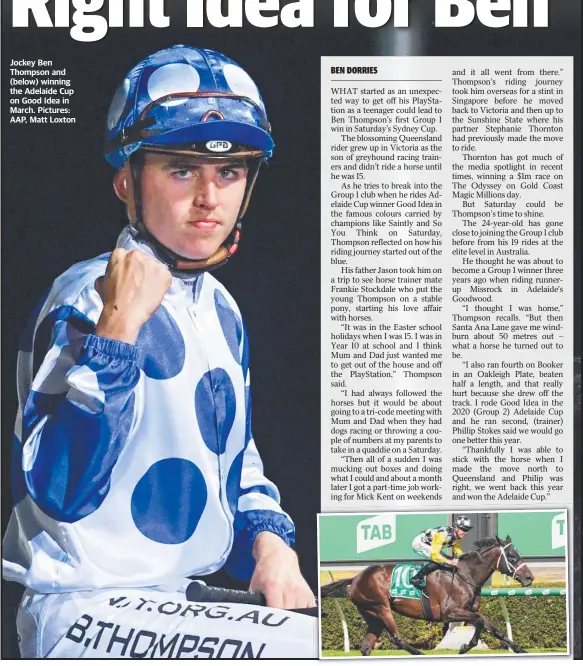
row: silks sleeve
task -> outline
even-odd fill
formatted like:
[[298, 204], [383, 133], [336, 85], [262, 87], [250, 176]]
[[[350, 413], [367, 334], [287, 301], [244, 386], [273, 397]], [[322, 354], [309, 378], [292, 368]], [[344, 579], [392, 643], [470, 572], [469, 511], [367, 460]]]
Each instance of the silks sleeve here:
[[436, 532], [433, 537], [432, 542], [430, 554], [431, 560], [439, 563], [443, 563], [448, 560], [442, 555], [441, 551], [445, 543], [446, 537], [444, 533], [440, 532]]

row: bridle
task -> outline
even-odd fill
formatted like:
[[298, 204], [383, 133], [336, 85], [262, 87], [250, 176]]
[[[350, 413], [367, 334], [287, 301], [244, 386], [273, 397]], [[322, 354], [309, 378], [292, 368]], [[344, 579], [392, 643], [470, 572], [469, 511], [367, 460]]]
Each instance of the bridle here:
[[[508, 573], [502, 572], [506, 575], [510, 575], [515, 580], [518, 572], [522, 567], [526, 566], [526, 562], [523, 562], [516, 567], [510, 562], [505, 552], [506, 548], [513, 544], [509, 543], [504, 546], [498, 544], [500, 551], [496, 565], [494, 565], [483, 557], [479, 550], [473, 551], [478, 558], [486, 565], [488, 572], [487, 578], [495, 571], [500, 569], [500, 562], [503, 560]], [[456, 568], [454, 575], [456, 575], [465, 582], [474, 587], [482, 587], [467, 580], [459, 574], [459, 570]]]
[[496, 566], [496, 569], [500, 570], [500, 561], [503, 559], [504, 562], [508, 571], [507, 575], [511, 575], [512, 579], [516, 579], [516, 575], [522, 567], [526, 566], [526, 562], [522, 562], [517, 568], [509, 561], [505, 551], [506, 548], [513, 544], [509, 543], [504, 546], [500, 546], [500, 552]]

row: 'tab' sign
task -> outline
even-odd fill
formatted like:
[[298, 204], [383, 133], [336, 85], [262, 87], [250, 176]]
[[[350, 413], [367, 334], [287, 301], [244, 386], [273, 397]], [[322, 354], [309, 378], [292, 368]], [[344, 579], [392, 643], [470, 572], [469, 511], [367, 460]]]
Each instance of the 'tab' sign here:
[[565, 547], [566, 543], [566, 515], [564, 512], [553, 517], [552, 522], [552, 550]]
[[384, 514], [361, 521], [357, 525], [357, 553], [365, 552], [395, 542], [396, 538], [395, 514]]
[[448, 524], [449, 516], [445, 514], [426, 514], [389, 512], [382, 514], [327, 514], [319, 516], [320, 561], [333, 563], [362, 561], [367, 562], [374, 560], [382, 561], [400, 559], [407, 560], [411, 559], [415, 560], [420, 558], [412, 549], [411, 543], [419, 533], [429, 528]]

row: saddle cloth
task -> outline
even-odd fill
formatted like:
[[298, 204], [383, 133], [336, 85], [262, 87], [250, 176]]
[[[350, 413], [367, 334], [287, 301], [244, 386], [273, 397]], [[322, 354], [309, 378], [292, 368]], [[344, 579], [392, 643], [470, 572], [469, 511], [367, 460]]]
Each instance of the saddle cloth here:
[[410, 563], [402, 563], [396, 565], [393, 569], [390, 586], [390, 596], [393, 598], [412, 598], [419, 599], [422, 593], [410, 583], [411, 578], [422, 568], [422, 565]]

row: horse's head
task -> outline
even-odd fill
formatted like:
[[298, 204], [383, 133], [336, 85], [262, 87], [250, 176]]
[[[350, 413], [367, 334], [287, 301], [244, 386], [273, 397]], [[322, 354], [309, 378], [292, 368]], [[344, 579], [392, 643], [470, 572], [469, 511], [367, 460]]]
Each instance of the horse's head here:
[[502, 573], [516, 579], [524, 587], [530, 586], [534, 580], [534, 576], [523, 560], [521, 556], [512, 543], [510, 536], [507, 536], [505, 541], [496, 537], [500, 550], [500, 554], [495, 568]]

